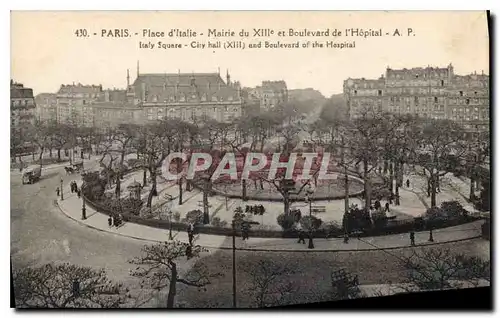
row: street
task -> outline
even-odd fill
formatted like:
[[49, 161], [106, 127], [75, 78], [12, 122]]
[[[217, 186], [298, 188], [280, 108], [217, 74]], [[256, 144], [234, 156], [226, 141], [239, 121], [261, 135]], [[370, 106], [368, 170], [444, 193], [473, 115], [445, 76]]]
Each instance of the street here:
[[84, 265], [107, 268], [109, 277], [122, 280], [130, 278], [128, 271], [131, 266], [126, 262], [131, 258], [139, 254], [142, 242], [91, 230], [69, 219], [59, 212], [52, 202], [56, 197], [55, 189], [59, 186], [60, 175], [64, 178], [66, 185], [74, 176], [66, 176], [62, 167], [42, 173], [42, 179], [33, 185], [22, 185], [19, 175], [11, 175], [11, 256], [14, 268], [56, 261], [61, 261]]

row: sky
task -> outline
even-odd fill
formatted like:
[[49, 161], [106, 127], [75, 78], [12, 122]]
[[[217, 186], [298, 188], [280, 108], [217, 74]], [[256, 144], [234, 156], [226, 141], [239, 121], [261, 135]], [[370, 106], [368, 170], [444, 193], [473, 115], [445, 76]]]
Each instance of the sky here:
[[[253, 87], [265, 80], [285, 80], [289, 89], [314, 88], [326, 96], [342, 92], [343, 81], [348, 78], [378, 78], [385, 72], [386, 66], [394, 69], [431, 66], [445, 67], [452, 62], [456, 74], [489, 73], [489, 50], [486, 11], [389, 11], [362, 11], [242, 12], [174, 12], [150, 11], [134, 12], [116, 11], [44, 12], [14, 11], [11, 15], [11, 78], [33, 89], [35, 94], [57, 91], [62, 83], [102, 84], [106, 88], [126, 88], [126, 69], [130, 69], [131, 83], [135, 79], [137, 60], [140, 64], [140, 73], [200, 73], [220, 71], [224, 79], [228, 69], [232, 80], [239, 80], [244, 87]], [[190, 44], [193, 40], [203, 43], [218, 41], [224, 42], [233, 40], [245, 42], [245, 49], [159, 49], [139, 48], [139, 42]], [[320, 42], [349, 43], [355, 42], [355, 48], [343, 49], [329, 48], [267, 49], [249, 48], [248, 44], [261, 41], [292, 43]], [[343, 36], [315, 37], [280, 37], [275, 34], [282, 29], [287, 36], [290, 28], [300, 32], [306, 28], [311, 31], [339, 29]], [[148, 38], [141, 36], [144, 29], [167, 33], [173, 29], [189, 30], [204, 34], [193, 38]], [[383, 30], [384, 37], [345, 37], [345, 29]], [[102, 29], [129, 29], [130, 38], [101, 37]], [[236, 36], [213, 39], [206, 37], [209, 29], [236, 31]], [[276, 33], [267, 37], [252, 37], [254, 28], [273, 29]], [[237, 35], [243, 28], [251, 35], [243, 39]], [[86, 29], [89, 37], [77, 36], [76, 31]], [[402, 36], [392, 36], [396, 28]], [[414, 32], [407, 36], [408, 27]]]

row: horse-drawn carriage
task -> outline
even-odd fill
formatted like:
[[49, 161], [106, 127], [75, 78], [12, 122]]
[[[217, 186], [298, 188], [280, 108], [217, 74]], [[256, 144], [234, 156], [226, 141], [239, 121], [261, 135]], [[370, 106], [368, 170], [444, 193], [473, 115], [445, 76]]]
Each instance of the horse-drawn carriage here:
[[70, 166], [64, 168], [67, 174], [70, 174], [83, 172], [84, 169], [83, 164], [83, 160], [82, 162], [74, 163]]

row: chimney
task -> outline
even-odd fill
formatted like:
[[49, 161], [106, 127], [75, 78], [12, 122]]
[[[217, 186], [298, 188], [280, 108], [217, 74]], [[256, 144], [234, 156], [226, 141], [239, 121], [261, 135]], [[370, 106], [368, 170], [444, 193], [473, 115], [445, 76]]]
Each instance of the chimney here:
[[130, 80], [129, 69], [127, 69], [127, 90], [130, 85]]

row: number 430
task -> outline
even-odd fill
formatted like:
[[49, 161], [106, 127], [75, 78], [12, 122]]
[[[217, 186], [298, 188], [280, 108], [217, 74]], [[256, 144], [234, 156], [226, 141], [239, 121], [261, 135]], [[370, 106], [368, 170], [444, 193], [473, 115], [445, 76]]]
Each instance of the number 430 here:
[[88, 35], [88, 33], [86, 29], [78, 29], [75, 31], [75, 35], [78, 37], [87, 37]]

